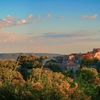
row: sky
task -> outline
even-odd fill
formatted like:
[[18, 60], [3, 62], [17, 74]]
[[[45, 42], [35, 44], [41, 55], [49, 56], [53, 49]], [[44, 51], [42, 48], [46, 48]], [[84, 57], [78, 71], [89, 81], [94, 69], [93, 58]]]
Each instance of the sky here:
[[26, 53], [57, 53], [62, 54], [79, 53], [83, 53], [88, 51], [92, 51], [93, 48], [99, 48], [100, 46], [100, 0], [0, 0], [0, 53], [17, 53], [21, 52]]

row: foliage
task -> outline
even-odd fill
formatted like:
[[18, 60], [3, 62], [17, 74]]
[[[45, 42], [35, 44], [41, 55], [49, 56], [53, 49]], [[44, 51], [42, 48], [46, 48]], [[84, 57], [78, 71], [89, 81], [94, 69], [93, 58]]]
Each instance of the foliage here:
[[85, 56], [84, 58], [83, 56], [82, 63], [80, 64], [87, 66], [96, 65], [96, 64], [99, 60], [96, 58], [92, 58]]
[[[82, 68], [75, 79], [73, 79], [69, 77], [71, 73], [67, 72], [67, 71], [55, 72], [50, 70], [38, 68], [32, 68], [32, 72], [28, 73], [26, 68], [25, 70], [24, 67], [22, 67], [24, 71], [23, 72], [25, 73], [20, 72], [20, 65], [19, 67], [16, 63], [16, 61], [0, 61], [0, 100], [39, 100], [99, 100], [100, 98], [100, 78], [96, 69], [92, 68]], [[28, 75], [27, 79], [25, 79], [23, 78], [25, 74], [30, 74]], [[51, 66], [54, 67], [54, 65]]]
[[[96, 69], [94, 68], [89, 68], [83, 67], [79, 72], [78, 77], [77, 75], [76, 81], [79, 85], [78, 90], [83, 90], [83, 93], [87, 95], [87, 96], [91, 98], [91, 100], [99, 100], [97, 99], [96, 99], [98, 94], [98, 92], [97, 87], [100, 86], [100, 78]], [[100, 98], [100, 96], [97, 97]]]
[[96, 68], [99, 73], [100, 73], [100, 61], [98, 61], [96, 65]]
[[62, 74], [66, 77], [70, 77], [71, 76], [71, 72], [70, 71], [62, 70]]
[[56, 62], [50, 62], [52, 61], [48, 62], [45, 64], [45, 67], [50, 69], [55, 72], [61, 72], [61, 68], [59, 66]]
[[98, 78], [98, 73], [96, 69], [94, 68], [90, 68], [84, 67], [80, 70], [79, 77], [79, 78], [89, 83], [94, 83], [96, 78], [97, 76]]

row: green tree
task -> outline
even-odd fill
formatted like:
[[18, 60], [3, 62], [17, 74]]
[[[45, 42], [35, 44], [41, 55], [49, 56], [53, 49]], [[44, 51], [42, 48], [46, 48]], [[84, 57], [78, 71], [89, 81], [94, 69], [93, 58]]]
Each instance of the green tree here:
[[87, 67], [92, 65], [96, 65], [99, 60], [97, 58], [93, 58], [91, 59], [86, 56], [82, 59], [81, 66], [82, 67], [83, 66], [87, 66]]
[[80, 79], [85, 81], [86, 82], [90, 83], [94, 83], [96, 78], [97, 76], [98, 78], [98, 73], [96, 69], [94, 68], [88, 68], [84, 67], [80, 70], [78, 78], [79, 76]]

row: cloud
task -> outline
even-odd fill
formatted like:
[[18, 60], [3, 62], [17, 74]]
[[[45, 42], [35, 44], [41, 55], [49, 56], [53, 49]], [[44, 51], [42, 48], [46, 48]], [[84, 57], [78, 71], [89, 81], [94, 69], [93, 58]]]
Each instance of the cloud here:
[[14, 24], [16, 24], [11, 21], [6, 19], [0, 19], [0, 29], [4, 28], [5, 27], [10, 27], [14, 25]]
[[10, 43], [14, 42], [13, 43], [21, 42], [24, 41], [22, 42], [28, 41], [28, 37], [29, 36], [18, 33], [12, 32], [0, 31], [0, 43]]
[[[46, 21], [48, 19], [46, 17], [50, 18], [51, 16], [52, 18], [52, 14], [50, 13], [48, 13], [45, 18], [45, 15], [44, 17], [40, 15], [34, 16], [34, 19], [33, 16], [32, 14], [29, 14], [27, 17], [27, 19], [23, 18], [19, 18], [9, 15], [8, 15], [5, 17], [1, 19], [0, 20], [0, 30], [7, 27], [11, 27], [21, 25], [35, 24], [37, 24], [42, 23]], [[63, 16], [58, 16], [60, 17], [56, 17], [56, 19], [62, 19], [65, 17]]]
[[38, 16], [35, 17], [38, 18], [40, 19], [41, 17], [41, 15], [38, 15]]
[[89, 16], [90, 15], [85, 15], [80, 18], [84, 19], [96, 19], [97, 17], [96, 13], [95, 15]]
[[31, 43], [36, 41], [38, 42], [39, 41], [41, 45], [48, 46], [54, 46], [55, 45], [56, 46], [62, 44], [60, 45], [65, 44], [69, 44], [78, 43], [79, 42], [80, 43], [93, 42], [91, 43], [96, 42], [100, 42], [100, 39], [97, 37], [100, 37], [100, 35], [98, 33], [96, 34], [89, 32], [91, 31], [81, 30], [83, 31], [79, 31], [71, 33], [45, 33], [40, 36], [34, 36], [36, 37], [33, 36], [32, 38], [32, 34], [30, 39], [31, 41]]
[[48, 13], [47, 16], [49, 18], [53, 15], [50, 13]]
[[16, 23], [17, 25], [26, 24], [28, 22], [26, 20], [22, 19], [18, 20]]
[[[83, 47], [89, 47], [90, 45], [92, 46], [94, 42], [94, 46], [95, 46], [95, 42], [98, 43], [98, 47], [100, 42], [99, 36], [100, 38], [100, 34], [99, 33], [95, 34], [91, 33], [90, 31], [82, 30], [80, 31], [79, 31], [71, 33], [44, 33], [40, 36], [34, 35], [34, 34], [32, 35], [31, 33], [31, 35], [19, 33], [11, 32], [0, 31], [0, 44], [2, 49], [0, 50], [3, 52], [8, 52], [9, 49], [9, 52], [21, 52], [19, 51], [26, 52], [56, 52], [57, 54], [58, 50], [60, 53], [63, 49], [63, 51], [67, 51], [69, 48], [71, 53], [71, 50], [75, 51], [73, 48], [77, 49], [76, 52], [78, 49], [79, 51], [81, 47], [84, 49]], [[16, 49], [15, 47], [16, 45]]]
[[90, 34], [84, 33], [80, 32], [82, 33], [78, 32], [77, 33], [73, 32], [75, 33], [45, 33], [44, 32], [43, 37], [50, 38], [77, 38], [81, 37], [81, 38], [85, 37], [90, 36]]
[[58, 17], [56, 18], [58, 19], [64, 19], [64, 16], [60, 16]]
[[16, 19], [12, 16], [8, 15], [9, 16], [6, 16], [3, 20], [7, 22], [8, 23], [14, 23], [12, 22]]
[[14, 23], [15, 18], [13, 16], [7, 15], [9, 16], [4, 17], [6, 18], [0, 19], [0, 29], [4, 28], [5, 27], [9, 27], [15, 25], [15, 21]]
[[[32, 19], [33, 16], [32, 16], [32, 14], [28, 15], [28, 19], [27, 20], [23, 18], [20, 19], [20, 18], [17, 18], [10, 15], [6, 16], [5, 18], [0, 19], [0, 30], [7, 27], [19, 26], [18, 25], [37, 24], [37, 23], [41, 23], [45, 21], [41, 17], [40, 15], [38, 16], [37, 17], [36, 20]], [[31, 18], [32, 20], [30, 20]], [[41, 18], [41, 19], [40, 18]]]
[[32, 13], [31, 15], [30, 13], [28, 16], [28, 19], [32, 19], [33, 17]]

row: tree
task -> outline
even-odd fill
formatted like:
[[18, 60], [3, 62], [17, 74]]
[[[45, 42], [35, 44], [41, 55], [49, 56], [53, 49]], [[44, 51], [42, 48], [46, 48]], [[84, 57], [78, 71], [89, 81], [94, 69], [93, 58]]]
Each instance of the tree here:
[[89, 68], [83, 67], [80, 71], [78, 76], [80, 79], [81, 80], [82, 80], [89, 83], [94, 83], [96, 79], [97, 76], [98, 78], [98, 73], [96, 69], [94, 68]]
[[44, 55], [42, 55], [41, 57], [40, 55], [39, 61], [41, 62], [46, 59], [48, 59], [48, 56]]
[[61, 72], [61, 70], [58, 64], [53, 62], [49, 62], [45, 64], [45, 67], [50, 69], [55, 72]]
[[100, 73], [100, 61], [98, 61], [96, 65], [96, 68], [99, 73]]
[[86, 65], [84, 66], [88, 66], [87, 67], [92, 65], [96, 65], [96, 64], [99, 60], [96, 58], [94, 58], [90, 59], [90, 58], [86, 56], [84, 57], [83, 58], [81, 64], [81, 66]]

